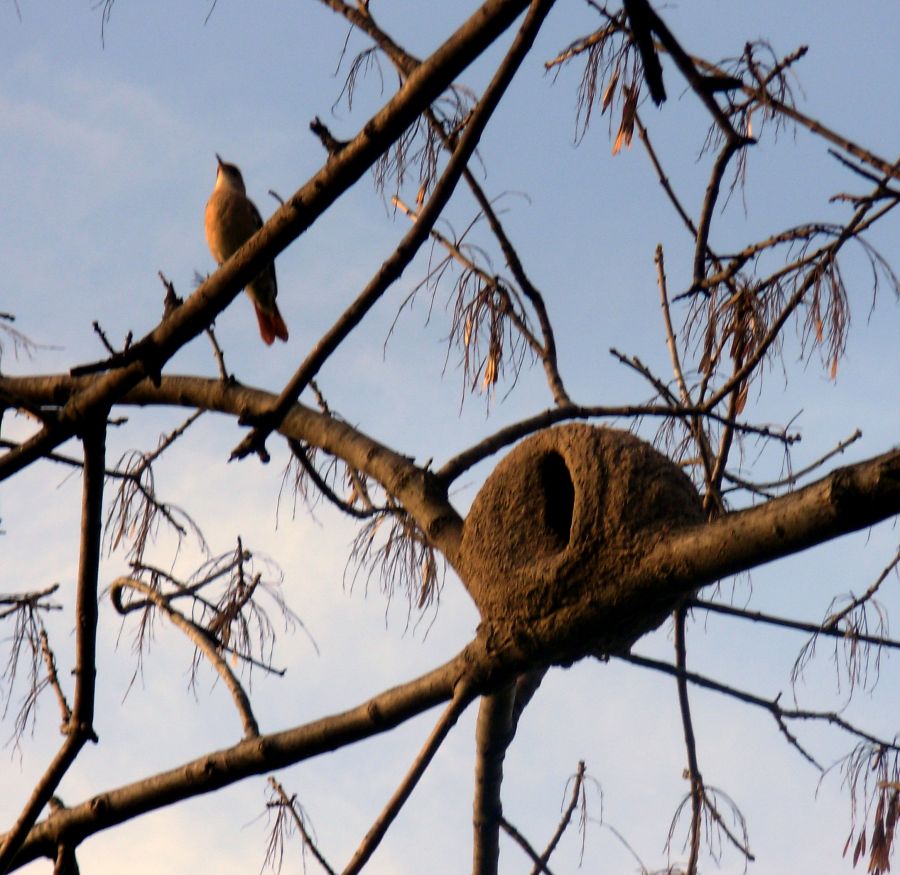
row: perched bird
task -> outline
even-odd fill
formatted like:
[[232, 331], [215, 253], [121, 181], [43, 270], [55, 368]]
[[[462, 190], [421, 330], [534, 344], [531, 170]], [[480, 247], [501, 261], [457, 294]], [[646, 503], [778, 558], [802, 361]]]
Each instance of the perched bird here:
[[[225, 161], [217, 154], [218, 167], [214, 190], [206, 206], [205, 217], [205, 232], [209, 248], [215, 260], [221, 265], [264, 225], [259, 211], [247, 196], [243, 178], [238, 167]], [[276, 337], [283, 341], [288, 340], [288, 329], [276, 305], [277, 285], [274, 263], [270, 263], [252, 280], [247, 284], [245, 290], [254, 304], [262, 340], [270, 346]]]

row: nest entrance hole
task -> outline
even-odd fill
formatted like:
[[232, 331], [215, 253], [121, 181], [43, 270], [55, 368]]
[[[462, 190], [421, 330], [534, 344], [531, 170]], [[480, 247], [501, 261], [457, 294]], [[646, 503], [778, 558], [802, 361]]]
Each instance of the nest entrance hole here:
[[541, 459], [539, 465], [541, 485], [544, 499], [544, 517], [547, 528], [553, 539], [558, 552], [563, 550], [570, 544], [575, 496], [574, 485], [564, 458], [558, 452], [548, 452]]

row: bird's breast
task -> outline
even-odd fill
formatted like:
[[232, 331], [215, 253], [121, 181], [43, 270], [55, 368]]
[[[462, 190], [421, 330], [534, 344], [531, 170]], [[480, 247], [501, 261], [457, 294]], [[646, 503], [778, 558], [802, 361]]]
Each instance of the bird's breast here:
[[217, 189], [207, 203], [205, 218], [205, 227], [208, 246], [217, 263], [223, 263], [253, 235], [258, 228], [254, 215], [245, 198], [227, 190]]

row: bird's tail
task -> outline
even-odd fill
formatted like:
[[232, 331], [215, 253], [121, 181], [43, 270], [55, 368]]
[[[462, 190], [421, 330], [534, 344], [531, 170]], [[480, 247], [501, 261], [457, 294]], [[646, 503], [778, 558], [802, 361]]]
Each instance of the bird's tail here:
[[289, 339], [288, 329], [275, 303], [272, 303], [271, 308], [263, 309], [254, 301], [254, 306], [262, 339], [267, 345], [271, 345], [276, 337], [285, 342]]

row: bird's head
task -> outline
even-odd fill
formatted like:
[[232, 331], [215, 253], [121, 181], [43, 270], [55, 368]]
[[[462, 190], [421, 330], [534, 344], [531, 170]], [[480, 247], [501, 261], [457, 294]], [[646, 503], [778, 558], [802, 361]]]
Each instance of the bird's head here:
[[245, 187], [241, 172], [236, 165], [225, 162], [217, 152], [216, 157], [218, 163], [216, 183], [216, 188], [224, 187], [238, 191], [242, 194], [246, 193]]

